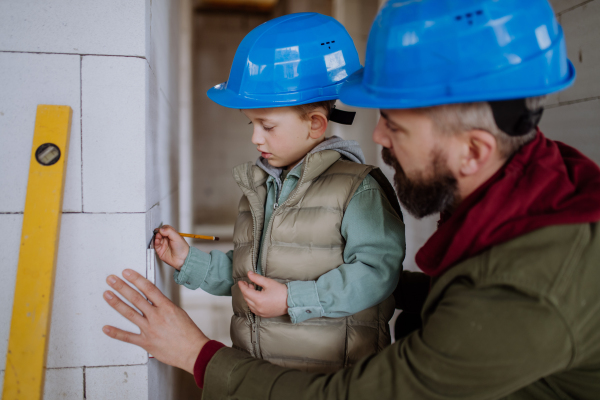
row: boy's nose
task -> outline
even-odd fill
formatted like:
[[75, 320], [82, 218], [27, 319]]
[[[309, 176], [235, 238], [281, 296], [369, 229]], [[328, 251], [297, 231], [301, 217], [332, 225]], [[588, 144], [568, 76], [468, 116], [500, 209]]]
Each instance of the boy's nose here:
[[256, 128], [254, 128], [252, 138], [252, 143], [258, 146], [259, 145], [261, 145], [265, 143], [264, 138], [260, 132], [260, 130]]

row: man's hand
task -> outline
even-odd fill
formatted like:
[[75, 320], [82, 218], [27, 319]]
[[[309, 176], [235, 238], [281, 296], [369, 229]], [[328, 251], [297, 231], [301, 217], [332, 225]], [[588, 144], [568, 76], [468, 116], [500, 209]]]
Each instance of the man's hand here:
[[262, 291], [255, 290], [255, 286], [246, 282], [240, 281], [238, 283], [243, 296], [251, 311], [258, 316], [265, 318], [271, 318], [287, 314], [288, 310], [287, 301], [287, 286], [274, 280], [252, 272], [248, 272], [248, 278], [255, 284], [262, 287]]
[[176, 269], [180, 270], [186, 259], [190, 249], [187, 243], [178, 233], [174, 228], [168, 225], [164, 225], [156, 231], [154, 242], [154, 246], [156, 253], [161, 260]]
[[190, 318], [184, 310], [177, 306], [161, 293], [159, 289], [135, 271], [127, 269], [123, 271], [123, 276], [143, 293], [148, 300], [123, 281], [114, 275], [110, 275], [107, 279], [108, 284], [136, 307], [141, 313], [127, 305], [111, 291], [104, 292], [104, 297], [111, 307], [140, 328], [140, 334], [135, 334], [110, 326], [103, 326], [104, 333], [115, 339], [140, 346], [162, 362], [182, 369], [192, 374], [195, 362], [202, 348], [209, 340]]

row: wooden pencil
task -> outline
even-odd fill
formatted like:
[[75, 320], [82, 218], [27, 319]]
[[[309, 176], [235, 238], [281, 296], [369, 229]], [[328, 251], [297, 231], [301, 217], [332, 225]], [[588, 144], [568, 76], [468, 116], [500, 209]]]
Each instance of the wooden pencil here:
[[197, 239], [209, 240], [218, 241], [219, 239], [218, 237], [212, 236], [198, 235], [183, 233], [179, 233], [179, 235], [183, 237], [187, 237]]

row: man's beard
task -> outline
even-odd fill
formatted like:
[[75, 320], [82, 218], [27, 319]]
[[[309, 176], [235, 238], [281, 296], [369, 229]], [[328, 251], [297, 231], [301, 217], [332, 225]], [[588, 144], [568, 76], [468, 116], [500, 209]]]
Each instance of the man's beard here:
[[456, 179], [448, 168], [445, 162], [446, 161], [439, 150], [433, 152], [433, 175], [428, 178], [424, 178], [422, 172], [418, 177], [408, 178], [395, 156], [389, 148], [383, 148], [382, 153], [383, 161], [394, 168], [395, 172], [394, 179], [394, 185], [400, 201], [404, 207], [410, 214], [419, 219], [438, 212], [449, 211], [458, 203], [458, 184]]

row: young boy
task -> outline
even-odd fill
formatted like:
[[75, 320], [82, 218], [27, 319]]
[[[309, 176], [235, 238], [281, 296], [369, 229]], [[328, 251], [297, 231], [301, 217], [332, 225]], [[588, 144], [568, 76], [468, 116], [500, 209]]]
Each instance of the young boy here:
[[332, 18], [313, 13], [301, 13], [277, 18], [256, 28], [241, 43], [236, 53], [228, 81], [209, 90], [209, 98], [226, 107], [241, 109], [253, 126], [252, 141], [261, 155], [255, 165], [248, 163], [234, 168], [233, 175], [243, 193], [234, 230], [234, 250], [226, 254], [216, 251], [206, 254], [188, 245], [171, 227], [164, 225], [156, 235], [155, 248], [160, 258], [175, 268], [175, 281], [191, 289], [201, 288], [211, 294], [232, 296], [234, 313], [231, 324], [231, 336], [234, 347], [279, 365], [317, 372], [329, 372], [351, 365], [364, 356], [378, 352], [390, 343], [388, 324], [394, 310], [393, 291], [397, 283], [404, 254], [404, 226], [393, 190], [378, 169], [364, 164], [364, 157], [357, 142], [325, 137], [328, 120], [351, 124], [354, 115], [335, 109], [339, 88], [348, 76], [361, 69], [352, 39], [341, 25]]

